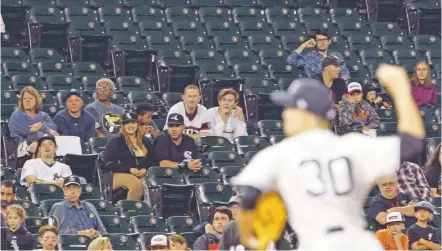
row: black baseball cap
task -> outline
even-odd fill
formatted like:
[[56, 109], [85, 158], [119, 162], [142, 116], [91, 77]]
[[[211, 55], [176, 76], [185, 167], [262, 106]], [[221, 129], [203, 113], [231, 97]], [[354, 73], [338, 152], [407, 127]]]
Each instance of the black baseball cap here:
[[53, 141], [55, 145], [57, 145], [55, 137], [52, 134], [48, 133], [44, 133], [38, 140], [37, 148], [40, 147], [41, 143], [45, 140], [49, 140]]
[[72, 89], [70, 90], [66, 93], [65, 94], [63, 98], [63, 102], [66, 102], [69, 97], [73, 95], [75, 95], [81, 98], [82, 97], [81, 92], [79, 89]]
[[123, 123], [130, 122], [136, 122], [138, 121], [137, 116], [137, 115], [132, 112], [125, 112], [121, 118], [121, 122]]
[[333, 108], [333, 104], [330, 98], [330, 92], [328, 88], [317, 80], [315, 79], [301, 78], [293, 81], [290, 85], [287, 91], [276, 91], [271, 93], [270, 98], [276, 105], [292, 107], [308, 111], [327, 120], [332, 120], [337, 115]]
[[167, 122], [167, 124], [176, 124], [183, 125], [184, 123], [184, 119], [182, 115], [177, 113], [173, 113], [169, 115]]
[[80, 179], [79, 177], [75, 175], [70, 175], [72, 176], [69, 176], [65, 178], [63, 183], [63, 187], [73, 184], [75, 184], [79, 186], [81, 185]]
[[331, 56], [327, 56], [329, 57], [325, 57], [322, 62], [322, 67], [323, 69], [328, 66], [330, 65], [334, 65], [338, 67], [342, 64], [341, 63], [337, 57]]

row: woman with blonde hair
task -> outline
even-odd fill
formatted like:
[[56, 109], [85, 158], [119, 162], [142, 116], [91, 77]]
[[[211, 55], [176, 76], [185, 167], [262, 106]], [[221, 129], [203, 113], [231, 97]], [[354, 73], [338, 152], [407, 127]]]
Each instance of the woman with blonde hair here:
[[436, 87], [431, 78], [430, 65], [425, 61], [419, 61], [415, 67], [415, 73], [411, 79], [412, 87], [412, 93], [418, 107], [421, 108], [427, 106], [432, 106], [436, 105]]
[[97, 251], [104, 250], [109, 251], [113, 250], [112, 245], [109, 238], [107, 237], [98, 237], [90, 243], [88, 247], [88, 251]]
[[18, 107], [12, 114], [9, 123], [9, 129], [12, 137], [16, 137], [19, 138], [19, 146], [18, 157], [24, 156], [27, 152], [34, 153], [36, 146], [36, 141], [45, 133], [49, 133], [56, 137], [60, 135], [56, 132], [57, 128], [55, 124], [47, 113], [42, 111], [42, 98], [38, 91], [33, 86], [23, 87], [20, 93]]
[[114, 190], [121, 187], [126, 187], [128, 190], [127, 200], [140, 200], [143, 194], [143, 179], [146, 174], [149, 167], [154, 166], [154, 157], [152, 144], [144, 136], [139, 128], [137, 117], [135, 114], [128, 112], [121, 117], [122, 124], [119, 136], [111, 139], [107, 145], [103, 157], [107, 167], [111, 169], [113, 173], [113, 188]]

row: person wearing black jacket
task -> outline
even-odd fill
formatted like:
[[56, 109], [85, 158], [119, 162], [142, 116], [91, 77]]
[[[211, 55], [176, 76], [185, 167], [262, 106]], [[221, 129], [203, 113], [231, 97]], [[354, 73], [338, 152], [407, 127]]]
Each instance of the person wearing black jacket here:
[[12, 250], [16, 251], [21, 250], [32, 250], [36, 248], [36, 244], [35, 240], [32, 235], [22, 224], [26, 217], [26, 213], [24, 209], [19, 205], [12, 205], [7, 208], [6, 215], [6, 221], [8, 225], [6, 232], [6, 246], [7, 246], [6, 250]]
[[137, 117], [135, 114], [128, 112], [122, 116], [122, 126], [120, 136], [111, 139], [105, 149], [103, 158], [107, 168], [109, 168], [113, 173], [113, 188], [114, 190], [121, 187], [126, 187], [128, 190], [127, 200], [140, 200], [143, 194], [143, 178], [145, 177], [148, 168], [155, 165], [154, 160], [154, 153], [152, 145], [149, 140], [143, 139], [144, 138], [138, 126]]

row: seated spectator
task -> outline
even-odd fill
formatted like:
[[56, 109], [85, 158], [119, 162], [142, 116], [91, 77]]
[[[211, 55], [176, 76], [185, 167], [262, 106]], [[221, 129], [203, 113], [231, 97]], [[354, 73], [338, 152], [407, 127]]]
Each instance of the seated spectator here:
[[42, 245], [42, 249], [36, 250], [39, 251], [55, 251], [57, 247], [58, 241], [58, 230], [57, 228], [53, 226], [46, 225], [39, 228], [38, 235], [39, 241]]
[[168, 250], [168, 239], [165, 235], [159, 234], [161, 235], [156, 235], [152, 237], [150, 243], [149, 248], [150, 246], [151, 250]]
[[45, 134], [38, 140], [37, 147], [37, 154], [38, 158], [26, 161], [24, 165], [22, 170], [20, 179], [22, 184], [28, 186], [35, 183], [40, 184], [54, 184], [62, 188], [64, 179], [72, 174], [70, 167], [63, 163], [56, 161], [55, 156], [57, 148], [55, 137], [50, 134]]
[[224, 226], [233, 220], [232, 211], [231, 213], [230, 209], [224, 206], [216, 208], [213, 214], [209, 220], [210, 224], [214, 227], [215, 232], [211, 233], [206, 233], [201, 236], [195, 241], [193, 250], [218, 250], [219, 240], [222, 235], [224, 231]]
[[409, 245], [412, 250], [441, 250], [440, 237], [437, 229], [433, 227], [428, 225], [428, 223], [433, 217], [435, 210], [434, 206], [430, 203], [426, 201], [418, 202], [414, 208], [415, 212], [415, 217], [417, 218], [417, 222], [409, 228], [407, 233], [409, 238]]
[[338, 104], [340, 103], [343, 97], [347, 92], [347, 86], [344, 80], [339, 77], [340, 61], [335, 57], [332, 56], [324, 58], [322, 62], [322, 72], [312, 77], [322, 83], [329, 88], [330, 92], [330, 100], [333, 101], [335, 110], [338, 110], [339, 108]]
[[383, 102], [382, 97], [378, 96], [377, 94], [376, 87], [372, 85], [370, 85], [365, 88], [364, 87], [364, 92], [363, 96], [365, 101], [369, 103], [373, 108], [378, 109], [391, 109], [391, 105], [386, 102]]
[[239, 96], [237, 92], [230, 88], [228, 89], [223, 89], [219, 92], [218, 96], [218, 100], [219, 106], [211, 108], [207, 112], [207, 120], [211, 135], [216, 136], [220, 136], [224, 137], [228, 139], [233, 143], [235, 137], [242, 136], [247, 136], [247, 130], [243, 111], [241, 107], [237, 105], [239, 100]]
[[141, 103], [136, 105], [136, 113], [138, 120], [139, 123], [141, 127], [140, 129], [143, 135], [148, 138], [155, 138], [160, 135], [160, 131], [154, 121], [152, 121], [153, 113], [153, 106], [148, 103]]
[[3, 180], [1, 183], [1, 225], [2, 227], [6, 225], [5, 222], [6, 211], [7, 207], [13, 203], [16, 198], [16, 189], [14, 183], [8, 180]]
[[[167, 117], [174, 113], [180, 114], [184, 119], [184, 123], [185, 129], [184, 133], [196, 140], [201, 136], [205, 136], [210, 135], [210, 131], [208, 127], [208, 121], [206, 121], [207, 115], [207, 110], [204, 106], [199, 104], [201, 98], [201, 94], [199, 88], [194, 85], [188, 85], [184, 90], [183, 101], [177, 103], [171, 107], [168, 113]], [[164, 127], [164, 131], [168, 129], [167, 123]]]
[[110, 240], [108, 237], [98, 237], [91, 242], [88, 247], [88, 251], [95, 251], [104, 250], [109, 251], [113, 250], [111, 241]]
[[190, 250], [190, 248], [188, 248], [187, 240], [182, 236], [178, 234], [173, 234], [168, 237], [169, 241], [169, 250], [174, 250], [181, 251]]
[[107, 167], [113, 172], [113, 188], [114, 190], [121, 187], [126, 187], [128, 190], [127, 199], [132, 200], [140, 200], [144, 192], [143, 181], [149, 167], [154, 166], [154, 158], [153, 147], [149, 140], [145, 139], [143, 134], [139, 128], [136, 115], [132, 113], [125, 113], [122, 118], [122, 126], [119, 137], [112, 138], [108, 143], [105, 149], [103, 157]]
[[54, 117], [54, 121], [57, 126], [60, 135], [65, 136], [78, 136], [82, 141], [87, 142], [91, 137], [95, 137], [95, 119], [90, 113], [86, 112], [83, 108], [83, 101], [81, 95], [81, 90], [72, 89], [64, 96], [63, 101], [65, 104], [66, 108], [58, 112]]
[[345, 132], [361, 132], [370, 136], [375, 137], [376, 135], [376, 130], [380, 124], [380, 118], [374, 109], [367, 102], [362, 99], [362, 87], [359, 83], [353, 82], [348, 85], [348, 93], [341, 103], [339, 110], [339, 125], [341, 129]]
[[442, 157], [441, 150], [441, 144], [438, 144], [436, 148], [433, 151], [425, 166], [426, 167], [426, 171], [425, 175], [431, 190], [432, 196], [433, 197], [441, 197], [441, 161]]
[[6, 240], [7, 250], [32, 250], [36, 248], [36, 243], [32, 235], [24, 226], [24, 222], [26, 218], [26, 212], [24, 208], [19, 205], [10, 205], [6, 211], [6, 221], [8, 226], [6, 232]]
[[397, 212], [394, 212], [387, 215], [386, 223], [387, 229], [378, 230], [376, 233], [376, 237], [382, 245], [385, 250], [408, 250], [408, 245], [409, 243], [408, 236], [402, 233], [402, 231], [405, 227], [403, 217], [401, 213]]
[[114, 93], [115, 89], [115, 85], [111, 79], [103, 78], [98, 80], [96, 84], [96, 100], [86, 106], [85, 110], [91, 114], [95, 119], [95, 132], [98, 137], [113, 137], [118, 135], [121, 127], [120, 122], [120, 116], [124, 114], [124, 109], [117, 105], [111, 103], [111, 99]]
[[24, 156], [30, 152], [31, 154], [35, 153], [37, 139], [44, 133], [49, 133], [55, 136], [59, 136], [56, 125], [47, 113], [42, 111], [42, 97], [36, 89], [30, 86], [29, 86], [22, 89], [20, 93], [18, 108], [13, 112], [9, 121], [9, 128], [11, 137], [19, 137], [19, 142], [18, 157]]
[[411, 162], [404, 161], [400, 166], [399, 170], [397, 172], [398, 177], [399, 191], [403, 193], [408, 194], [414, 198], [421, 200], [431, 201], [432, 196], [431, 195], [431, 190], [427, 181], [425, 177], [424, 171], [416, 164]]
[[240, 197], [238, 196], [232, 196], [229, 201], [228, 204], [229, 209], [232, 211], [232, 216], [234, 220], [236, 220], [237, 212], [239, 209]]
[[397, 177], [395, 176], [393, 177], [385, 177], [378, 180], [378, 185], [381, 193], [377, 195], [371, 200], [368, 211], [367, 216], [370, 217], [374, 225], [375, 230], [385, 229], [386, 227], [387, 214], [393, 212], [398, 212], [404, 215], [405, 221], [405, 226], [408, 228], [417, 221], [414, 217], [414, 208], [415, 202], [410, 195], [398, 192], [398, 184]]
[[200, 170], [202, 166], [201, 161], [201, 156], [194, 140], [189, 136], [184, 134], [184, 119], [181, 114], [173, 113], [169, 115], [167, 122], [167, 134], [161, 135], [156, 138], [154, 144], [155, 153], [157, 161], [161, 167], [177, 168], [181, 171], [191, 170], [196, 171]]
[[[322, 60], [326, 57], [336, 57], [340, 62], [344, 62], [344, 58], [342, 56], [339, 52], [332, 52], [329, 48], [331, 43], [331, 39], [329, 35], [324, 31], [318, 31], [315, 35], [315, 37], [307, 41], [302, 44], [295, 50], [291, 53], [287, 59], [287, 63], [292, 65], [295, 67], [303, 67], [306, 76], [310, 78], [322, 72], [323, 66], [321, 67]], [[338, 77], [340, 74], [340, 78], [347, 80], [350, 74], [346, 66], [344, 65], [338, 68]], [[313, 48], [317, 49], [303, 55], [302, 52], [305, 48]]]
[[80, 197], [82, 189], [80, 185], [80, 177], [73, 175], [65, 178], [63, 184], [63, 189], [65, 197], [64, 201], [56, 203], [52, 206], [49, 214], [58, 218], [59, 232], [61, 234], [69, 234], [73, 235], [75, 234], [88, 236], [90, 238], [96, 238], [102, 234], [107, 234], [106, 230], [95, 208], [91, 203], [84, 201], [80, 201]]
[[433, 83], [431, 79], [430, 68], [427, 62], [421, 61], [416, 64], [415, 69], [415, 73], [411, 79], [412, 87], [412, 93], [417, 105], [421, 108], [427, 106], [436, 106], [436, 88], [435, 83]]

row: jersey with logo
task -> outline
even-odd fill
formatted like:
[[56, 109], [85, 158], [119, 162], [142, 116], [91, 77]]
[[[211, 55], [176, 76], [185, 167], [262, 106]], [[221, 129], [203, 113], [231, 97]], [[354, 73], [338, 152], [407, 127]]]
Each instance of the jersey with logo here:
[[[245, 185], [254, 187], [265, 193], [272, 191], [276, 191], [280, 193], [285, 203], [289, 217], [288, 221], [298, 235], [300, 247], [310, 249], [325, 248], [326, 242], [317, 242], [317, 235], [325, 235], [337, 228], [343, 228], [348, 233], [359, 233], [364, 241], [360, 243], [351, 243], [355, 249], [360, 248], [380, 248], [379, 244], [371, 233], [366, 235], [363, 229], [366, 224], [365, 220], [362, 216], [362, 207], [365, 199], [375, 180], [380, 177], [393, 174], [399, 166], [400, 142], [399, 137], [395, 136], [374, 139], [361, 134], [351, 133], [340, 137], [328, 130], [313, 130], [288, 138], [277, 144], [269, 147], [259, 152], [237, 177], [233, 177], [233, 185]], [[340, 240], [333, 243], [333, 239], [327, 239], [335, 245], [345, 245], [349, 242]], [[335, 234], [330, 236], [338, 237], [343, 235]]]
[[53, 166], [49, 166], [39, 158], [35, 159], [31, 159], [25, 162], [22, 170], [20, 179], [22, 185], [27, 185], [24, 179], [28, 176], [34, 176], [39, 179], [48, 181], [61, 179], [72, 175], [72, 171], [71, 171], [70, 167], [65, 164], [56, 161]]
[[[207, 110], [204, 106], [198, 104], [196, 112], [194, 116], [190, 118], [188, 116], [185, 109], [184, 104], [183, 102], [179, 102], [171, 107], [168, 113], [168, 118], [170, 114], [175, 113], [181, 114], [184, 118], [185, 131], [183, 132], [186, 134], [197, 134], [201, 132], [209, 132], [208, 123], [206, 116]], [[167, 122], [165, 126], [164, 125], [164, 130], [167, 130]]]

